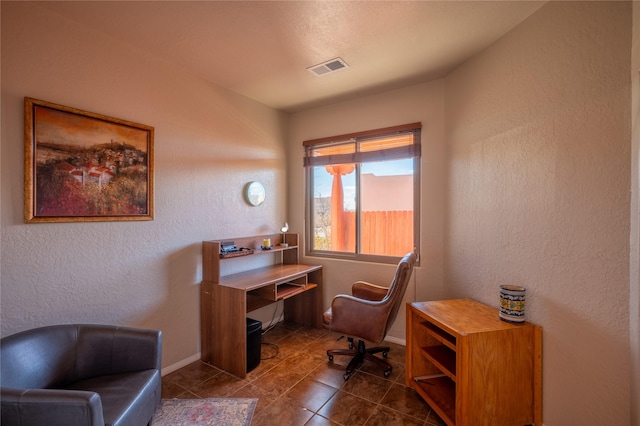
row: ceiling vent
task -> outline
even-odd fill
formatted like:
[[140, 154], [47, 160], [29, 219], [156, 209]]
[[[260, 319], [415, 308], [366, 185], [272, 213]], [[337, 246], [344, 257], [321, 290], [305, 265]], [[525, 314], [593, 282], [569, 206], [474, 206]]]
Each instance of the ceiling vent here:
[[335, 58], [326, 62], [307, 68], [311, 72], [318, 77], [333, 73], [349, 67], [347, 63], [343, 60], [339, 58]]

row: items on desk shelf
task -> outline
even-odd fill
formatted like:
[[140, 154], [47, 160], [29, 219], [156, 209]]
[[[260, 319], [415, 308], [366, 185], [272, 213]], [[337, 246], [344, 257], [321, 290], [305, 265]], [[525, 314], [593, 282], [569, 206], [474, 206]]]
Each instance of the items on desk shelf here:
[[263, 244], [261, 247], [262, 250], [270, 250], [273, 246], [271, 243], [271, 239], [267, 238], [263, 240]]
[[282, 241], [280, 244], [280, 246], [284, 247], [288, 247], [288, 243], [286, 243], [286, 233], [289, 229], [289, 226], [287, 222], [286, 221], [284, 225], [281, 229], [282, 235]]
[[245, 248], [238, 248], [233, 241], [229, 242], [222, 242], [220, 246], [220, 258], [228, 258], [249, 255], [254, 253], [253, 249]]
[[236, 247], [235, 242], [231, 241], [232, 242], [222, 242], [220, 248], [220, 252], [223, 253], [227, 253], [239, 251], [240, 250]]

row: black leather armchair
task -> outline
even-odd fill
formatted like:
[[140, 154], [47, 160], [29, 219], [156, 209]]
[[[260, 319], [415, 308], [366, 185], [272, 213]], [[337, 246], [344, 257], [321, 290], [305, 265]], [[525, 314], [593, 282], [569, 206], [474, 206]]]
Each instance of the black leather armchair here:
[[[361, 281], [353, 283], [351, 295], [342, 294], [336, 295], [332, 302], [331, 308], [323, 314], [323, 327], [330, 330], [361, 338], [377, 344], [383, 341], [389, 329], [395, 320], [411, 276], [417, 257], [415, 253], [409, 253], [402, 258], [397, 267], [393, 279], [388, 288]], [[384, 376], [388, 377], [391, 373], [393, 367], [383, 359], [373, 355], [381, 352], [386, 359], [390, 348], [385, 346], [366, 348], [363, 340], [359, 340], [357, 346], [353, 344], [353, 338], [349, 337], [349, 349], [332, 349], [327, 351], [328, 359], [333, 362], [334, 355], [345, 355], [353, 357], [346, 369], [343, 380], [348, 380], [354, 370], [366, 360], [376, 363], [384, 368]]]
[[161, 358], [162, 336], [160, 331], [103, 325], [79, 325], [75, 324], [44, 327], [22, 332], [3, 338], [0, 342], [0, 357], [1, 373], [0, 378], [1, 424], [6, 425], [45, 425], [50, 426], [101, 425], [117, 426], [130, 425], [143, 426], [149, 424], [161, 398]]

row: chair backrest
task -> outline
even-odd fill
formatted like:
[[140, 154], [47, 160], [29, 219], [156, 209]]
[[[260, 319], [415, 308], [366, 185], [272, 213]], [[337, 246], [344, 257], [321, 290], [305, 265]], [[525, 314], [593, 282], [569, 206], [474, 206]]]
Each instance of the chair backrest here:
[[3, 338], [0, 342], [0, 359], [1, 383], [2, 387], [17, 388], [46, 388], [58, 386], [68, 383], [68, 377], [74, 375], [76, 355], [76, 330], [66, 326], [49, 326], [25, 331]]
[[96, 376], [155, 368], [160, 370], [161, 366], [160, 346], [161, 342], [158, 331], [138, 329], [112, 325], [74, 324], [65, 324], [36, 328], [5, 337], [0, 340], [0, 386], [21, 389], [56, 388], [81, 380]]
[[374, 290], [367, 282], [357, 282], [352, 287], [352, 295], [338, 294], [333, 298], [331, 308], [323, 315], [323, 326], [330, 330], [361, 338], [377, 344], [382, 341], [395, 320], [402, 303], [417, 257], [416, 253], [407, 253], [397, 265], [395, 274], [385, 293], [381, 286]]
[[405, 255], [401, 260], [397, 266], [395, 274], [386, 295], [381, 302], [388, 303], [390, 307], [383, 335], [383, 337], [386, 335], [396, 318], [410, 280], [411, 275], [416, 262], [417, 255], [412, 252]]

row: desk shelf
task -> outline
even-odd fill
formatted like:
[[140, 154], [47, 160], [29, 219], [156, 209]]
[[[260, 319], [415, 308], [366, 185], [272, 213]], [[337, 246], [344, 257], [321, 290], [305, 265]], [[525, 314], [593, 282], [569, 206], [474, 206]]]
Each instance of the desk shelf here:
[[[241, 378], [246, 377], [246, 314], [283, 299], [286, 320], [313, 327], [322, 328], [322, 267], [318, 265], [306, 265], [298, 263], [298, 234], [285, 234], [287, 247], [280, 246], [283, 234], [267, 235], [230, 239], [238, 247], [245, 247], [254, 251], [250, 255], [227, 258], [220, 258], [220, 248], [223, 241], [202, 241], [203, 263], [203, 280], [201, 284], [201, 359], [205, 362], [227, 371]], [[221, 276], [221, 263], [229, 261], [240, 262], [252, 256], [271, 254], [278, 263], [229, 275]], [[275, 246], [270, 250], [260, 250], [260, 245], [268, 237]]]

